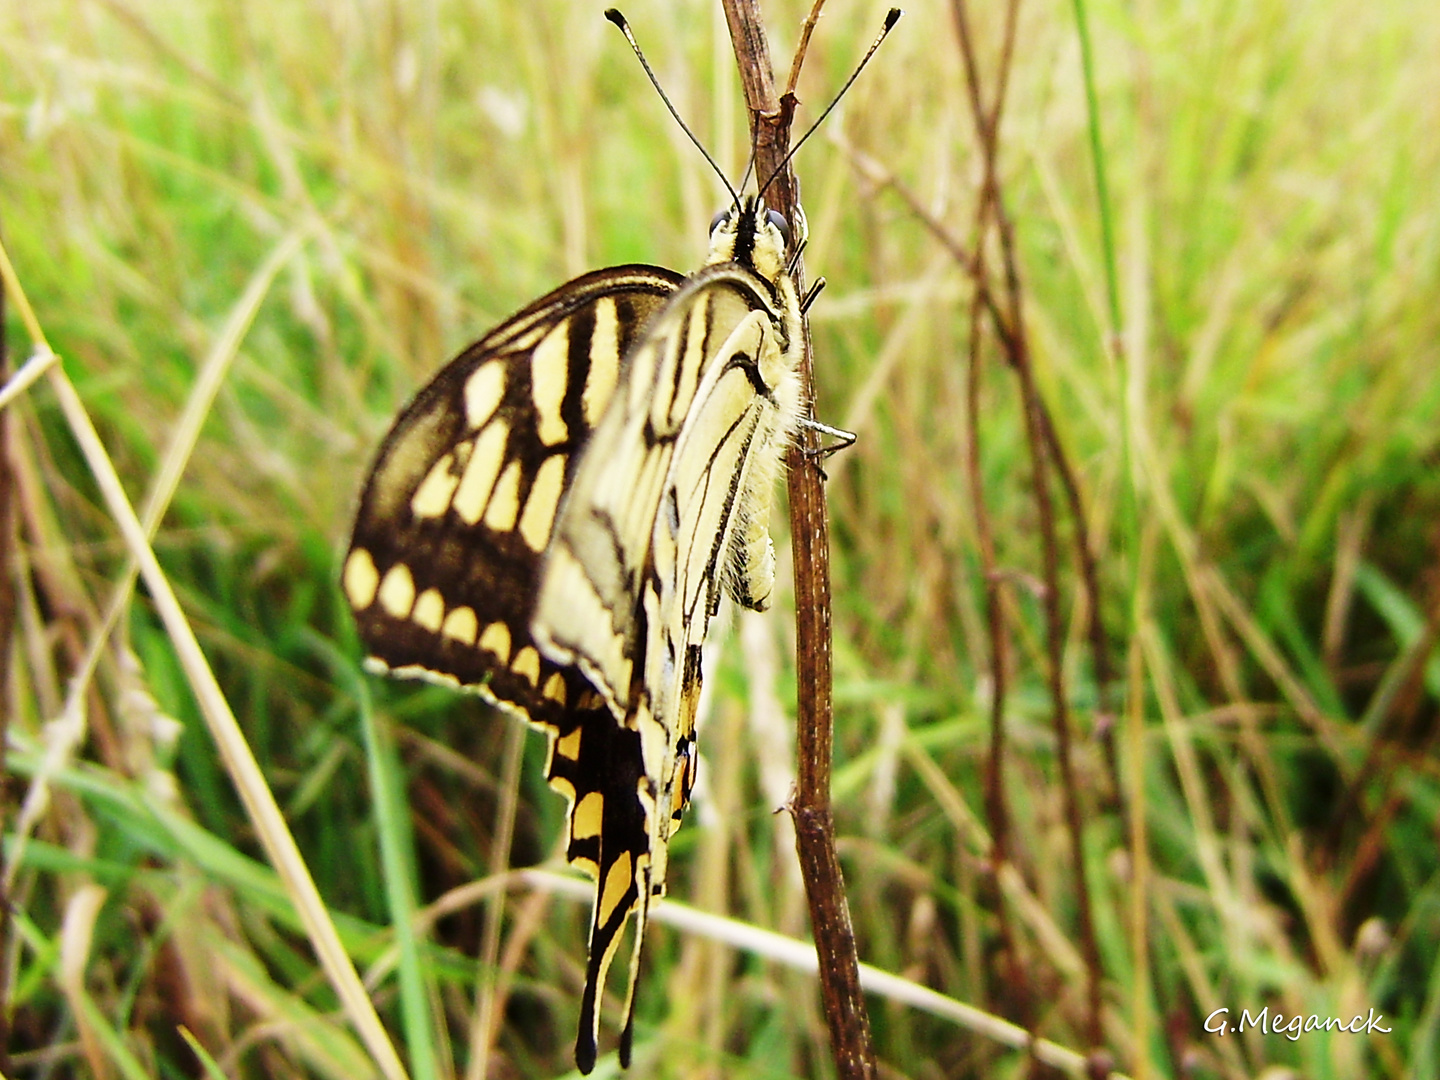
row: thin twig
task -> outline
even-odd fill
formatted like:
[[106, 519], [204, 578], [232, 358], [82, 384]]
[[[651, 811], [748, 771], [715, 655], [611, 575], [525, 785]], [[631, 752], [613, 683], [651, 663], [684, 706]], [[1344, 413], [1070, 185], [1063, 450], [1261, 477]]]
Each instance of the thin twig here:
[[[1013, 225], [1006, 212], [998, 174], [999, 131], [1016, 35], [1018, 0], [1009, 0], [993, 103], [986, 109], [966, 0], [953, 0], [953, 10], [966, 77], [966, 84], [984, 168], [972, 262], [977, 281], [983, 278], [983, 252], [991, 223], [995, 229], [1004, 277], [1005, 323], [1010, 333], [1004, 343], [1007, 360], [1019, 383], [1026, 431], [1032, 458], [1032, 483], [1042, 542], [1043, 578], [1042, 603], [1046, 625], [1047, 685], [1051, 697], [1057, 744], [1057, 761], [1075, 875], [1079, 933], [1087, 974], [1087, 1039], [1097, 1048], [1103, 1038], [1100, 992], [1101, 968], [1084, 859], [1083, 825], [1073, 758], [1063, 660], [1064, 629], [1061, 605], [1059, 541], [1049, 480], [1050, 467], [1067, 476], [1062, 452], [1035, 382], [1030, 362]], [[1003, 707], [992, 711], [992, 744], [987, 803], [991, 800], [997, 859], [1003, 859], [1007, 844], [1003, 828], [1009, 821], [1003, 805]], [[1083, 522], [1077, 494], [1071, 503], [1077, 522]], [[1003, 631], [992, 642], [992, 653], [999, 653]], [[972, 364], [978, 360], [978, 347], [972, 343]], [[972, 445], [978, 449], [978, 434], [972, 433]]]
[[[808, 899], [819, 968], [822, 996], [837, 1073], [844, 1080], [872, 1080], [878, 1073], [860, 981], [858, 958], [834, 838], [830, 785], [833, 727], [828, 520], [821, 469], [813, 452], [818, 443], [814, 431], [803, 428], [787, 459], [796, 601], [799, 766], [796, 792], [790, 807], [796, 825], [797, 847]], [[752, 121], [758, 176], [764, 181], [782, 165], [789, 143], [790, 113], [775, 96], [772, 69], [757, 0], [724, 0], [726, 15]], [[769, 187], [771, 203], [791, 222], [800, 220], [798, 186], [788, 165]], [[801, 369], [804, 400], [813, 404], [813, 363], [807, 323]], [[803, 266], [795, 266], [796, 288], [804, 291]]]
[[[972, 247], [965, 259], [976, 290], [972, 301], [967, 380], [970, 486], [984, 575], [991, 678], [990, 745], [986, 768], [985, 806], [992, 837], [990, 868], [997, 876], [1010, 860], [1009, 828], [1010, 818], [1004, 785], [1007, 736], [1005, 721], [1009, 648], [1002, 591], [1003, 579], [998, 566], [982, 482], [980, 422], [981, 307], [988, 311], [1005, 354], [1012, 357], [1023, 346], [1015, 341], [1017, 329], [995, 299], [985, 253], [990, 229], [998, 212], [997, 139], [1004, 94], [998, 92], [991, 110], [985, 109], [968, 13], [963, 0], [954, 0], [953, 16], [965, 70], [967, 91], [981, 152], [983, 173], [973, 228]], [[1006, 904], [1002, 901], [995, 906], [998, 929], [1008, 962], [1007, 978], [1011, 1000], [1022, 1025], [1033, 1024], [1033, 1001], [1026, 969]]]
[[805, 57], [808, 51], [809, 42], [818, 21], [825, 0], [814, 0], [812, 7], [802, 27], [799, 42], [795, 51], [784, 91], [781, 96], [782, 100], [786, 98], [793, 98]]

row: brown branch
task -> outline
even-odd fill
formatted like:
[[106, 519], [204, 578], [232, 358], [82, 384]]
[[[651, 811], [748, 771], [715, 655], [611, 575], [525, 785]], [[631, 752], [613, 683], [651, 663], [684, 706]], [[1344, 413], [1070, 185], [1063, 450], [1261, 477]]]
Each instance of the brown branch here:
[[784, 91], [781, 96], [782, 100], [793, 97], [808, 48], [809, 42], [819, 18], [825, 0], [815, 0], [802, 28], [799, 42], [795, 51]]
[[1098, 563], [1076, 478], [1062, 447], [1048, 406], [1041, 400], [1042, 427], [1048, 451], [1057, 471], [1076, 533], [1075, 543], [1080, 563], [1081, 583], [1088, 607], [1087, 627], [1096, 689], [1097, 713], [1095, 735], [1101, 742], [1111, 783], [1113, 804], [1118, 814], [1122, 835], [1128, 835], [1128, 809], [1121, 781], [1114, 718], [1109, 705], [1109, 693], [1114, 677], [1101, 611]]
[[[1032, 458], [1032, 482], [1042, 541], [1043, 581], [1042, 602], [1046, 624], [1047, 684], [1052, 702], [1062, 794], [1075, 873], [1080, 942], [1087, 973], [1087, 1039], [1096, 1048], [1102, 1039], [1100, 987], [1101, 968], [1084, 859], [1083, 826], [1074, 767], [1063, 662], [1064, 630], [1061, 610], [1059, 541], [1049, 481], [1049, 467], [1059, 471], [1070, 498], [1079, 536], [1086, 536], [1079, 500], [1030, 365], [1013, 226], [1005, 210], [998, 175], [999, 130], [1016, 35], [1018, 0], [1009, 0], [993, 104], [986, 109], [970, 19], [965, 0], [951, 0], [965, 73], [968, 97], [982, 155], [983, 175], [971, 264], [977, 284], [976, 310], [980, 305], [979, 289], [990, 292], [983, 255], [991, 225], [996, 231], [1004, 278], [1005, 312], [997, 321], [1009, 331], [1001, 336], [1006, 358], [1019, 383], [1027, 438]], [[997, 700], [992, 709], [991, 759], [987, 779], [987, 805], [995, 835], [995, 861], [1005, 859], [1008, 821], [1003, 794], [1004, 748], [1003, 706]], [[996, 633], [997, 616], [992, 616], [992, 672], [996, 656], [1003, 656], [1003, 627]], [[978, 475], [978, 433], [972, 431], [973, 468]], [[971, 363], [978, 361], [979, 350], [972, 331]], [[1091, 570], [1087, 543], [1081, 563]], [[987, 599], [998, 586], [987, 579]], [[1087, 586], [1094, 581], [1093, 573], [1082, 573]], [[1011, 949], [1012, 965], [1018, 973], [1018, 958]], [[972, 371], [971, 386], [978, 392], [978, 382]], [[1005, 683], [996, 682], [997, 699]], [[978, 406], [972, 401], [972, 415], [978, 416]], [[1000, 606], [986, 604], [997, 614]]]
[[[998, 193], [997, 137], [1004, 92], [1000, 92], [988, 113], [984, 105], [969, 18], [963, 0], [954, 0], [953, 15], [966, 78], [966, 87], [982, 155], [983, 177], [973, 225], [972, 247], [965, 260], [974, 285], [967, 382], [972, 509], [976, 521], [985, 590], [992, 687], [990, 726], [991, 738], [986, 770], [985, 807], [991, 834], [990, 869], [997, 877], [1010, 857], [1010, 818], [1004, 785], [1007, 732], [1005, 722], [1009, 646], [1002, 593], [1003, 579], [999, 569], [982, 480], [980, 421], [981, 307], [988, 312], [1005, 356], [1012, 356], [1024, 346], [1015, 340], [1017, 329], [994, 297], [986, 255], [987, 238], [997, 212]], [[1026, 1028], [1034, 1025], [1033, 1000], [1017, 937], [1004, 900], [997, 897], [995, 908], [998, 927], [1008, 964], [1006, 973], [1017, 1018]]]
[[[843, 1080], [872, 1080], [878, 1073], [859, 976], [857, 952], [837, 854], [830, 800], [830, 782], [833, 730], [828, 517], [814, 431], [803, 430], [787, 458], [796, 601], [799, 766], [796, 792], [790, 807], [796, 826], [797, 848], [806, 890], [819, 966], [820, 985], [837, 1073]], [[776, 97], [772, 71], [757, 0], [724, 0], [726, 15], [752, 121], [757, 173], [763, 182], [780, 166], [788, 149], [790, 112]], [[768, 189], [769, 202], [791, 222], [800, 220], [798, 185], [788, 164]], [[807, 322], [801, 370], [804, 400], [813, 404], [813, 359]], [[796, 265], [796, 288], [804, 292], [803, 267]]]

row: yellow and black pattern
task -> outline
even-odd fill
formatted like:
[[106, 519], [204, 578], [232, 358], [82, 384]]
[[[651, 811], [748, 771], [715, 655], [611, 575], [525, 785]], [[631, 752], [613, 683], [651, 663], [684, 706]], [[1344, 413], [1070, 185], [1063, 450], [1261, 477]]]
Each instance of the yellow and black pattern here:
[[637, 734], [617, 724], [610, 709], [575, 667], [556, 664], [538, 652], [529, 630], [543, 554], [561, 497], [572, 479], [578, 454], [611, 400], [633, 340], [685, 279], [659, 267], [629, 266], [587, 274], [539, 300], [468, 348], [437, 375], [402, 412], [377, 454], [361, 499], [342, 580], [373, 669], [468, 688], [548, 732], [547, 780], [567, 798], [567, 858], [597, 879], [597, 903], [591, 937], [591, 985], [601, 985], [627, 916], [636, 906], [633, 869], [649, 849], [649, 833], [636, 791], [642, 766]]
[[[760, 610], [769, 605], [775, 559], [767, 525], [774, 483], [802, 410], [798, 367], [803, 338], [799, 302], [787, 268], [784, 222], [753, 198], [716, 221], [708, 264], [687, 280], [632, 350], [624, 380], [581, 460], [547, 550], [532, 630], [543, 654], [583, 670], [625, 727], [638, 732], [644, 768], [640, 791], [649, 837], [648, 851], [636, 868], [638, 898], [637, 955], [651, 896], [664, 895], [668, 842], [688, 802], [695, 768], [695, 713], [701, 689], [701, 646], [724, 587], [737, 602]], [[583, 1070], [594, 1043], [586, 1038], [584, 1015], [576, 1059]], [[620, 1041], [622, 1063], [627, 1059], [632, 1022], [628, 1010]]]
[[567, 857], [597, 880], [576, 1062], [587, 1074], [596, 1062], [600, 996], [626, 920], [639, 912], [619, 1051], [622, 1065], [630, 1060], [635, 987], [649, 901], [664, 892], [667, 844], [688, 802], [695, 772], [694, 724], [701, 683], [701, 646], [724, 589], [738, 602], [761, 610], [769, 604], [775, 569], [767, 519], [776, 475], [801, 411], [799, 382], [800, 308], [787, 266], [784, 221], [755, 197], [716, 218], [707, 265], [688, 279], [656, 267], [632, 266], [594, 272], [568, 283], [513, 317], [454, 359], [404, 410], [381, 447], [364, 489], [342, 582], [375, 669], [470, 688], [548, 731], [547, 779], [569, 801]]
[[531, 305], [461, 353], [402, 412], [381, 446], [363, 491], [342, 581], [374, 668], [480, 689], [487, 698], [549, 729], [572, 708], [583, 681], [564, 678], [565, 668], [540, 656], [529, 631], [542, 559], [560, 501], [593, 427], [609, 405], [631, 342], [684, 279], [655, 267], [632, 266], [600, 271], [577, 279]]

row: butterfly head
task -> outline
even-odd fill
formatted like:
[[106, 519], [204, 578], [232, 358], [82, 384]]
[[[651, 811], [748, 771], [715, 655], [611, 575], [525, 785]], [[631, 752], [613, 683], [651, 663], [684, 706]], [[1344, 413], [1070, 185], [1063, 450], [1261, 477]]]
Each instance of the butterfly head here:
[[768, 281], [774, 283], [786, 268], [786, 255], [791, 237], [791, 229], [784, 216], [777, 211], [766, 207], [763, 199], [754, 196], [745, 198], [739, 206], [732, 206], [718, 213], [711, 222], [709, 264], [735, 262], [752, 270]]

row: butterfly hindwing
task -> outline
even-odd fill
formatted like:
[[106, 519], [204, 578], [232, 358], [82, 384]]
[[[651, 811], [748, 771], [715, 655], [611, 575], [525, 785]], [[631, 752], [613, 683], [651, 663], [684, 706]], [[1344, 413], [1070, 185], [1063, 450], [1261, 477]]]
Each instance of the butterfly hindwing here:
[[[694, 723], [701, 683], [701, 647], [722, 588], [748, 607], [765, 607], [773, 584], [773, 554], [767, 528], [770, 499], [781, 456], [800, 412], [800, 312], [793, 285], [783, 268], [784, 242], [754, 199], [712, 235], [712, 258], [656, 315], [627, 363], [625, 380], [593, 435], [563, 502], [545, 559], [532, 630], [542, 652], [556, 662], [578, 666], [605, 698], [623, 729], [637, 738], [644, 770], [636, 777], [648, 844], [635, 854], [633, 900], [639, 912], [621, 1045], [621, 1063], [628, 1061], [635, 982], [650, 897], [664, 894], [668, 842], [689, 799], [694, 776]], [[576, 1057], [583, 1070], [594, 1052], [593, 987], [588, 987]], [[602, 979], [610, 955], [596, 968], [595, 933], [613, 948], [612, 931], [597, 905], [590, 975]], [[605, 903], [610, 885], [601, 883], [600, 905]]]
[[598, 1028], [598, 998], [630, 914], [637, 906], [643, 873], [639, 871], [648, 860], [650, 837], [637, 793], [643, 781], [643, 761], [637, 732], [616, 722], [608, 706], [591, 691], [592, 706], [571, 715], [569, 728], [552, 738], [547, 767], [550, 784], [570, 799], [567, 858], [597, 880], [575, 1059], [582, 1072], [588, 1073], [596, 1060]]
[[[701, 653], [709, 622], [717, 611], [723, 589], [744, 606], [764, 610], [773, 592], [774, 556], [767, 525], [776, 476], [800, 412], [798, 319], [787, 318], [784, 302], [776, 303], [754, 276], [716, 268], [707, 286], [749, 310], [718, 349], [705, 373], [670, 462], [652, 532], [650, 568], [642, 602], [649, 631], [644, 682], [656, 722], [649, 728], [654, 741], [645, 747], [648, 768], [655, 761], [660, 806], [672, 809], [671, 821], [659, 838], [664, 841], [688, 798], [688, 777], [678, 754], [693, 744], [695, 712], [701, 686]], [[664, 844], [651, 860], [658, 878], [664, 878]]]

